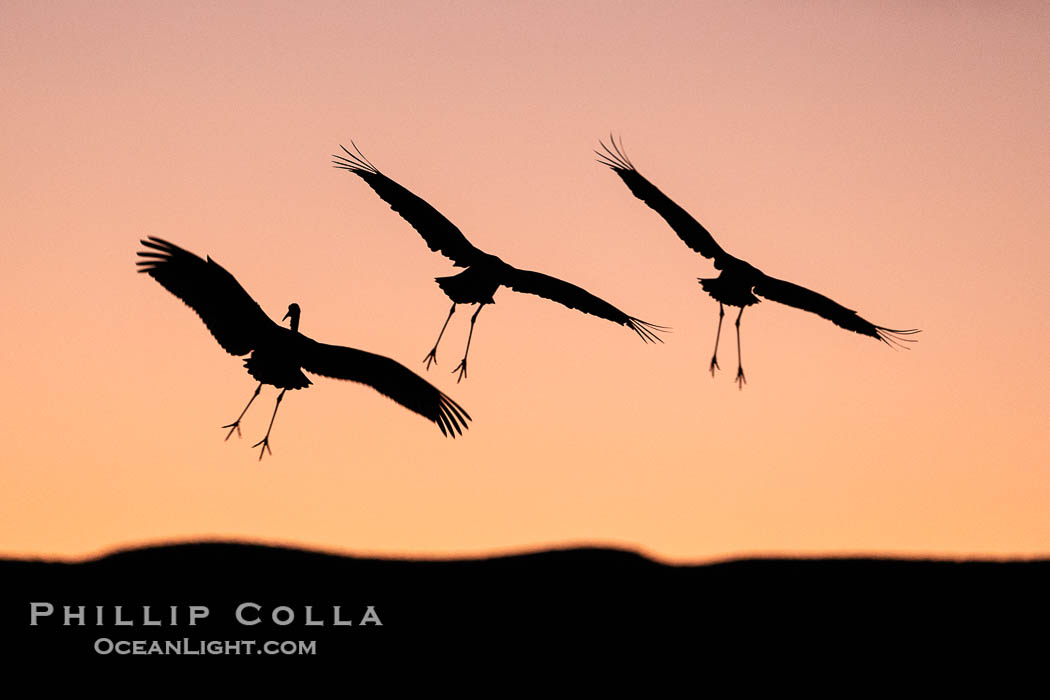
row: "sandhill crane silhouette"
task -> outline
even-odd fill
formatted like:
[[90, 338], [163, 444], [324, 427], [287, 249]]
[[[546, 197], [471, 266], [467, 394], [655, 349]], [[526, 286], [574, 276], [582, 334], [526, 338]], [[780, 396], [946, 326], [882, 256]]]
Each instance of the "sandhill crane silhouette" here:
[[341, 146], [346, 156], [334, 155], [334, 166], [358, 175], [421, 235], [432, 251], [438, 251], [453, 261], [454, 267], [468, 268], [457, 275], [436, 278], [436, 282], [453, 303], [433, 348], [424, 359], [427, 369], [436, 361], [437, 347], [458, 304], [479, 304], [471, 319], [466, 349], [462, 360], [452, 373], [459, 372], [458, 382], [467, 376], [467, 357], [476, 319], [485, 305], [494, 303], [493, 295], [502, 285], [514, 291], [541, 296], [570, 308], [626, 326], [638, 334], [644, 342], [663, 341], [655, 334], [669, 329], [631, 317], [607, 302], [579, 287], [546, 274], [515, 268], [494, 255], [488, 254], [473, 246], [456, 226], [428, 203], [382, 173], [364, 157], [352, 141], [356, 154]]
[[366, 384], [405, 407], [436, 423], [443, 435], [454, 437], [465, 429], [470, 416], [455, 402], [421, 377], [392, 359], [360, 350], [317, 342], [299, 332], [300, 306], [291, 303], [283, 319], [290, 319], [290, 329], [275, 324], [230, 273], [210, 258], [205, 260], [165, 240], [151, 236], [140, 243], [150, 250], [137, 252], [145, 259], [136, 263], [141, 269], [195, 311], [224, 350], [233, 355], [251, 355], [243, 362], [249, 374], [260, 382], [248, 403], [234, 422], [221, 427], [229, 429], [226, 439], [236, 430], [240, 436], [240, 422], [265, 383], [281, 389], [266, 435], [252, 447], [260, 447], [259, 460], [270, 448], [268, 440], [279, 405], [287, 390], [307, 388], [312, 383], [303, 372]]
[[698, 278], [702, 288], [719, 303], [719, 321], [715, 347], [710, 366], [712, 377], [718, 368], [717, 353], [725, 305], [741, 307], [736, 322], [738, 358], [738, 369], [736, 381], [741, 389], [746, 380], [742, 367], [740, 344], [740, 321], [744, 308], [760, 301], [755, 295], [817, 314], [842, 328], [875, 338], [891, 346], [906, 347], [902, 343], [916, 340], [903, 337], [921, 332], [917, 329], [897, 330], [875, 325], [862, 318], [855, 312], [818, 293], [798, 285], [768, 276], [750, 264], [725, 252], [703, 226], [638, 172], [623, 150], [610, 135], [611, 148], [599, 140], [602, 151], [595, 151], [601, 163], [612, 169], [623, 181], [634, 195], [663, 217], [683, 242], [693, 250], [714, 261], [714, 266], [722, 272], [717, 278]]

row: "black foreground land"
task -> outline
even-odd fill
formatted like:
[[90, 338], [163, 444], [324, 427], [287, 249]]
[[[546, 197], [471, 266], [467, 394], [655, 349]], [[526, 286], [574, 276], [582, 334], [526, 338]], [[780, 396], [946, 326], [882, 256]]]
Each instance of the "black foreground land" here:
[[485, 559], [430, 561], [353, 558], [292, 549], [233, 543], [191, 543], [131, 550], [80, 563], [0, 560], [3, 642], [9, 654], [47, 659], [79, 657], [88, 661], [146, 656], [312, 656], [332, 658], [379, 658], [414, 648], [440, 655], [542, 647], [554, 649], [580, 645], [656, 649], [667, 647], [700, 655], [709, 650], [776, 648], [798, 652], [800, 648], [900, 652], [947, 646], [967, 648], [992, 647], [1033, 633], [1044, 640], [1050, 617], [1050, 561], [938, 561], [887, 559], [754, 559], [695, 566], [668, 566], [627, 551], [595, 548], [546, 551]]

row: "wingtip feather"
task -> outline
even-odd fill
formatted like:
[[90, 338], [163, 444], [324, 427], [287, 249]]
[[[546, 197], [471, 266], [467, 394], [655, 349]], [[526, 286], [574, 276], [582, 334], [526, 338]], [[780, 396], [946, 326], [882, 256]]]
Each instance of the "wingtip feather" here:
[[875, 326], [877, 336], [879, 340], [885, 343], [892, 348], [897, 349], [911, 350], [905, 343], [913, 343], [918, 342], [918, 338], [911, 338], [903, 337], [917, 334], [922, 331], [919, 329], [891, 329]]
[[604, 152], [594, 151], [602, 160], [597, 161], [618, 172], [635, 170], [633, 164], [626, 155], [622, 143], [622, 137], [619, 145], [614, 137], [610, 132], [610, 142], [612, 147], [607, 146], [604, 141], [599, 140], [599, 144]]
[[629, 317], [627, 325], [647, 343], [664, 342], [656, 333], [668, 333], [673, 331], [670, 327], [662, 326], [643, 321], [637, 318]]
[[341, 144], [339, 146], [344, 152], [346, 156], [335, 154], [331, 155], [335, 160], [332, 161], [334, 167], [345, 169], [358, 175], [364, 174], [378, 175], [379, 171], [363, 154], [353, 141], [350, 142], [355, 151], [351, 151]]
[[452, 399], [441, 392], [439, 399], [438, 414], [435, 420], [444, 436], [454, 438], [462, 435], [464, 430], [470, 428], [467, 424], [471, 419], [470, 415]]

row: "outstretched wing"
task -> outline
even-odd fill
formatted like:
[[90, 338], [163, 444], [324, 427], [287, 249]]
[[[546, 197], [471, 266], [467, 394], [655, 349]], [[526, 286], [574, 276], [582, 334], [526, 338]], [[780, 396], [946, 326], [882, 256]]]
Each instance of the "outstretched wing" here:
[[900, 330], [890, 329], [875, 325], [864, 319], [855, 312], [820, 294], [801, 286], [762, 274], [753, 289], [754, 293], [770, 300], [814, 313], [845, 329], [881, 340], [889, 345], [905, 347], [902, 343], [917, 341], [904, 337], [921, 332], [916, 329]]
[[368, 185], [421, 235], [431, 250], [440, 252], [454, 262], [456, 267], [468, 267], [482, 253], [470, 243], [457, 227], [427, 202], [383, 174], [364, 157], [352, 141], [356, 154], [341, 146], [347, 156], [333, 155], [335, 167], [348, 170], [362, 178]]
[[623, 181], [634, 195], [663, 217], [684, 243], [692, 249], [706, 257], [714, 259], [716, 268], [722, 269], [722, 261], [730, 257], [717, 243], [708, 230], [637, 171], [613, 138], [610, 137], [612, 149], [600, 141], [600, 145], [604, 152], [594, 151], [599, 157], [599, 162], [612, 169]]
[[228, 271], [209, 258], [205, 260], [165, 240], [152, 236], [140, 241], [148, 250], [136, 253], [145, 260], [137, 262], [140, 271], [149, 274], [167, 290], [182, 300], [195, 311], [224, 350], [233, 355], [244, 355], [253, 350], [260, 338], [277, 326]]
[[361, 383], [369, 386], [403, 406], [433, 421], [444, 435], [454, 437], [468, 427], [469, 414], [450, 398], [412, 371], [390, 358], [351, 348], [320, 343], [299, 335], [302, 343], [301, 364], [303, 370], [328, 377]]
[[662, 341], [655, 333], [670, 330], [666, 327], [659, 326], [631, 317], [604, 300], [575, 285], [545, 274], [519, 269], [507, 265], [500, 283], [517, 292], [537, 295], [557, 302], [571, 309], [575, 309], [626, 326], [635, 332], [646, 342]]

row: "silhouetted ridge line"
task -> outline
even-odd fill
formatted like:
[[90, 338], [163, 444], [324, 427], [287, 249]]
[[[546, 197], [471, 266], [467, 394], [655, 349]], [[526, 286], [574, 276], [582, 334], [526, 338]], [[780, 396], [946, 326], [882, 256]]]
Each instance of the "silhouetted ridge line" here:
[[563, 561], [616, 562], [683, 570], [730, 568], [795, 568], [816, 567], [849, 569], [861, 567], [912, 568], [993, 568], [1004, 566], [1045, 568], [1050, 575], [1050, 558], [1017, 558], [995, 559], [945, 557], [941, 558], [905, 557], [881, 555], [782, 556], [725, 558], [697, 564], [665, 562], [627, 548], [586, 545], [516, 550], [509, 552], [460, 556], [409, 557], [342, 554], [321, 549], [309, 549], [289, 545], [227, 540], [206, 540], [202, 541], [178, 541], [116, 549], [87, 559], [71, 561], [65, 560], [0, 558], [0, 562], [37, 563], [48, 565], [73, 565], [155, 558], [189, 559], [194, 558], [306, 558], [324, 561], [430, 564], [474, 564], [498, 561]]
[[[316, 640], [318, 653], [345, 661], [348, 654], [389, 656], [400, 642], [441, 641], [427, 650], [452, 648], [460, 660], [468, 649], [537, 648], [536, 644], [575, 647], [582, 638], [618, 645], [659, 645], [698, 650], [734, 645], [749, 652], [759, 643], [849, 646], [850, 654], [865, 646], [884, 652], [915, 640], [925, 655], [933, 638], [969, 645], [1011, 634], [1012, 628], [1041, 629], [1050, 623], [1050, 561], [1018, 562], [900, 560], [872, 558], [733, 560], [701, 565], [668, 565], [625, 550], [574, 548], [455, 560], [422, 560], [352, 557], [281, 547], [213, 542], [176, 544], [118, 552], [80, 564], [0, 560], [5, 595], [0, 604], [0, 634], [16, 634], [17, 647], [52, 659], [63, 650], [98, 658], [93, 648], [100, 638], [167, 642], [184, 639], [240, 640], [245, 639]], [[183, 615], [178, 625], [115, 627], [113, 621], [117, 605], [125, 617], [141, 620], [148, 605], [153, 619]], [[31, 604], [50, 603], [56, 614], [37, 627], [26, 626]], [[88, 625], [62, 625], [63, 606], [85, 606]], [[210, 615], [193, 628], [184, 624], [189, 605], [206, 607]], [[235, 613], [246, 610], [259, 624], [246, 628]], [[361, 624], [369, 608], [383, 624]], [[98, 608], [107, 619], [100, 627], [92, 621]], [[352, 624], [334, 626], [335, 613]], [[290, 625], [270, 616], [280, 609]]]
[[740, 321], [744, 308], [760, 301], [755, 295], [816, 314], [845, 329], [877, 339], [891, 347], [908, 349], [905, 343], [917, 342], [908, 336], [920, 333], [917, 329], [897, 330], [876, 325], [862, 318], [855, 312], [818, 293], [798, 285], [768, 276], [750, 264], [727, 253], [716, 241], [707, 229], [638, 172], [620, 144], [610, 134], [610, 146], [599, 140], [601, 151], [595, 151], [599, 162], [613, 170], [634, 194], [662, 217], [689, 248], [714, 261], [715, 268], [723, 272], [716, 278], [698, 278], [701, 287], [719, 303], [719, 320], [714, 351], [709, 368], [713, 376], [718, 366], [717, 353], [725, 305], [741, 307], [736, 322], [738, 357], [738, 370], [736, 380], [741, 389], [746, 382], [740, 351]]
[[392, 359], [353, 348], [319, 343], [299, 333], [300, 306], [291, 302], [283, 319], [290, 319], [290, 328], [286, 329], [273, 322], [230, 273], [210, 258], [205, 260], [163, 239], [151, 237], [140, 242], [148, 249], [140, 252], [139, 272], [147, 273], [196, 312], [223, 349], [233, 355], [252, 354], [243, 362], [249, 374], [259, 382], [251, 399], [234, 422], [222, 427], [229, 428], [226, 440], [236, 431], [240, 435], [240, 422], [265, 383], [281, 389], [266, 435], [252, 447], [260, 447], [259, 460], [270, 449], [268, 440], [278, 408], [286, 390], [307, 388], [312, 383], [302, 371], [367, 385], [406, 408], [434, 422], [445, 436], [454, 437], [467, 427], [470, 416], [462, 407], [418, 375]]
[[437, 284], [453, 303], [434, 346], [424, 359], [427, 369], [436, 361], [437, 347], [458, 304], [479, 304], [471, 318], [467, 344], [463, 359], [453, 371], [459, 373], [457, 382], [467, 376], [467, 358], [476, 319], [485, 305], [494, 303], [493, 295], [502, 286], [517, 292], [536, 295], [559, 303], [569, 308], [602, 318], [630, 328], [645, 342], [663, 341], [655, 334], [670, 329], [632, 317], [600, 298], [579, 287], [549, 275], [515, 268], [494, 255], [488, 254], [475, 247], [455, 225], [424, 200], [380, 172], [351, 141], [354, 151], [341, 147], [345, 155], [333, 155], [335, 167], [346, 170], [360, 177], [396, 212], [418, 232], [432, 251], [441, 253], [453, 261], [454, 266], [468, 268], [457, 275], [436, 278]]
[[646, 566], [673, 566], [629, 549], [593, 546], [517, 550], [503, 553], [460, 556], [440, 556], [414, 557], [399, 555], [388, 556], [343, 554], [319, 549], [306, 549], [289, 545], [272, 544], [231, 540], [209, 540], [205, 541], [177, 541], [152, 545], [135, 546], [113, 550], [82, 560], [38, 560], [43, 564], [61, 564], [65, 565], [92, 564], [115, 561], [127, 562], [157, 559], [282, 559], [386, 563], [435, 564], [474, 564], [496, 561], [533, 561], [539, 559], [602, 562], [616, 562]]

